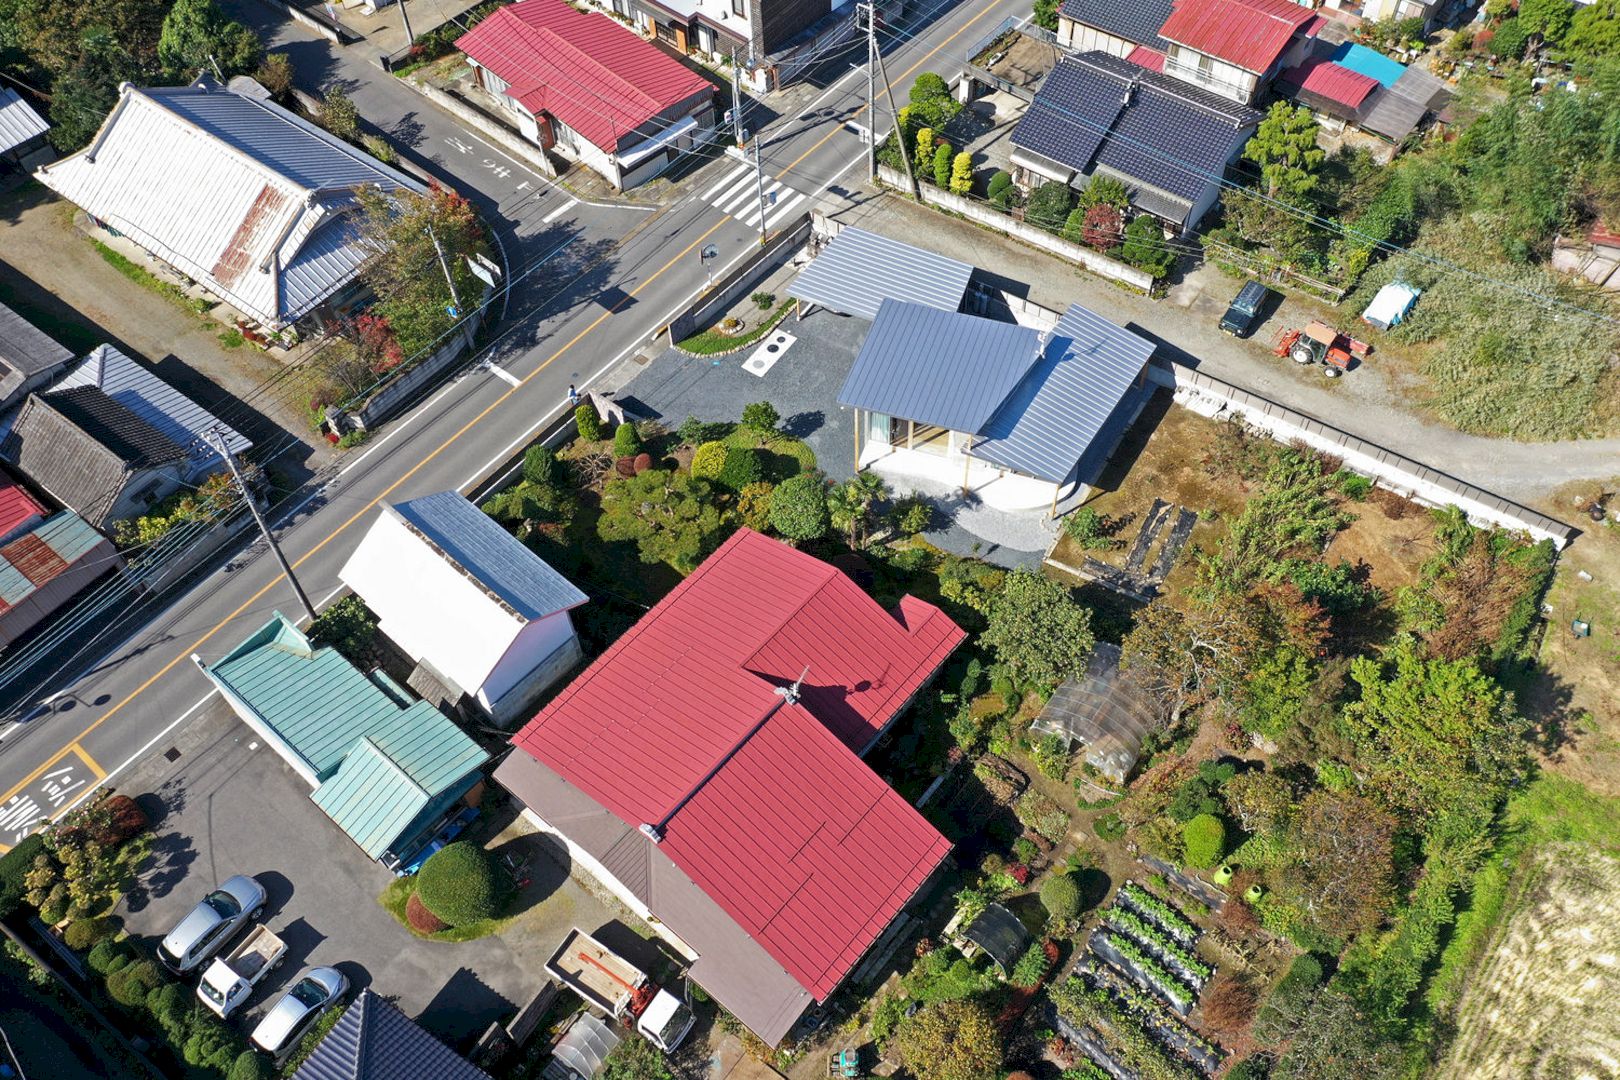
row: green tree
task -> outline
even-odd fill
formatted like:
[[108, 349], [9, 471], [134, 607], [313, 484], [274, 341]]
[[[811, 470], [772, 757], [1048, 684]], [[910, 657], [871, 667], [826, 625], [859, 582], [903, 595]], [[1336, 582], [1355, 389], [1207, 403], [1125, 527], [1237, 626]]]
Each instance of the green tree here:
[[77, 60], [55, 81], [49, 112], [52, 128], [48, 136], [53, 145], [64, 153], [76, 150], [89, 143], [118, 99], [118, 87], [121, 82], [135, 79], [140, 71], [133, 58], [114, 36], [104, 28], [97, 27], [85, 32]]
[[988, 626], [980, 640], [993, 651], [1015, 680], [1022, 684], [1053, 687], [1084, 672], [1095, 641], [1090, 622], [1090, 610], [1075, 601], [1070, 591], [1059, 583], [1027, 569], [1019, 569], [1007, 575], [988, 612]]
[[585, 442], [598, 442], [604, 437], [603, 424], [594, 405], [586, 402], [576, 407], [574, 411], [576, 426], [580, 439]]
[[895, 1036], [894, 1045], [900, 1059], [912, 1075], [937, 1080], [991, 1080], [1000, 1075], [1004, 1052], [1001, 1034], [989, 1009], [976, 1000], [951, 1000], [929, 1005], [901, 1025]]
[[1385, 1039], [1376, 1025], [1344, 994], [1331, 987], [1318, 994], [1295, 1030], [1288, 1050], [1270, 1073], [1273, 1080], [1387, 1080], [1402, 1074], [1399, 1048]]
[[271, 53], [266, 55], [253, 76], [275, 99], [282, 100], [293, 87], [294, 75], [290, 58], [284, 53]]
[[826, 478], [818, 471], [806, 473], [787, 479], [772, 491], [770, 509], [770, 523], [777, 533], [791, 540], [806, 541], [817, 539], [824, 535], [830, 526]]
[[268, 1062], [256, 1051], [249, 1049], [241, 1052], [232, 1064], [226, 1080], [270, 1080], [272, 1072]]
[[932, 127], [925, 126], [917, 131], [912, 162], [914, 171], [920, 174], [931, 169], [933, 160], [936, 135]]
[[1213, 814], [1203, 813], [1193, 817], [1184, 824], [1182, 830], [1185, 859], [1188, 866], [1202, 869], [1214, 866], [1224, 853], [1225, 845], [1225, 829], [1220, 819]]
[[554, 452], [548, 447], [537, 445], [529, 448], [524, 454], [522, 466], [522, 477], [525, 482], [536, 486], [549, 487], [565, 481], [564, 468]]
[[1540, 34], [1546, 43], [1556, 46], [1564, 41], [1572, 26], [1575, 8], [1571, 0], [1521, 0], [1518, 17], [1522, 25], [1532, 34]]
[[839, 485], [834, 486], [827, 492], [827, 503], [831, 527], [847, 533], [851, 548], [865, 547], [874, 515], [874, 503], [888, 498], [889, 492], [886, 482], [874, 472], [865, 471]]
[[774, 405], [767, 401], [750, 403], [744, 407], [741, 414], [742, 426], [757, 433], [762, 437], [774, 433], [781, 420], [781, 415]]
[[701, 444], [695, 448], [690, 468], [691, 476], [706, 480], [717, 480], [724, 468], [729, 448], [723, 441], [709, 441]]
[[623, 1038], [603, 1062], [600, 1080], [675, 1080], [663, 1055], [647, 1040], [632, 1036]]
[[1036, 25], [1043, 29], [1055, 32], [1059, 25], [1059, 0], [1034, 0], [1033, 9], [1033, 17]]
[[1307, 108], [1279, 101], [1273, 103], [1269, 111], [1243, 149], [1243, 157], [1259, 166], [1265, 185], [1265, 193], [1270, 198], [1299, 198], [1314, 189], [1319, 181], [1319, 169], [1326, 155], [1317, 145], [1318, 125]]
[[1080, 890], [1074, 875], [1069, 873], [1060, 873], [1052, 875], [1040, 885], [1039, 897], [1053, 923], [1068, 923], [1078, 916], [1081, 904]]
[[164, 19], [158, 44], [158, 60], [175, 77], [186, 80], [194, 79], [201, 72], [213, 73], [215, 63], [226, 78], [254, 71], [264, 57], [263, 45], [251, 29], [227, 17], [212, 0], [175, 0]]
[[1125, 185], [1117, 179], [1097, 173], [1091, 179], [1085, 189], [1080, 192], [1077, 201], [1077, 206], [1084, 210], [1096, 205], [1110, 205], [1123, 212], [1129, 207], [1129, 196]]
[[[407, 361], [437, 344], [480, 299], [485, 285], [468, 269], [467, 255], [486, 252], [487, 238], [476, 211], [462, 195], [435, 185], [425, 195], [403, 190], [388, 192], [366, 187], [356, 193], [363, 210], [359, 228], [378, 253], [364, 266], [363, 277], [380, 298], [371, 311], [387, 320]], [[444, 268], [447, 264], [455, 284], [455, 296], [461, 307], [457, 314], [451, 314], [451, 294]], [[435, 247], [435, 238], [443, 252], [443, 264]]]
[[619, 424], [614, 433], [614, 453], [620, 457], [633, 457], [642, 451], [642, 441], [634, 423], [627, 421]]
[[950, 143], [942, 140], [935, 148], [932, 164], [932, 173], [935, 184], [942, 189], [947, 189], [950, 183], [952, 172], [953, 149]]
[[1146, 271], [1156, 278], [1163, 278], [1174, 265], [1176, 257], [1164, 239], [1162, 226], [1151, 215], [1140, 214], [1127, 225], [1120, 254], [1125, 261], [1138, 268]]
[[322, 126], [341, 140], [355, 142], [360, 134], [358, 109], [342, 87], [334, 85], [324, 92], [319, 120]]
[[499, 917], [505, 908], [510, 892], [507, 880], [491, 853], [472, 841], [456, 841], [434, 852], [423, 864], [417, 876], [416, 891], [421, 903], [442, 922], [452, 926], [461, 926]]
[[1530, 33], [1524, 22], [1519, 17], [1505, 19], [1497, 28], [1491, 43], [1491, 52], [1505, 60], [1518, 61], [1523, 59]]
[[188, 1022], [188, 1035], [183, 1048], [183, 1056], [187, 1064], [222, 1074], [233, 1066], [241, 1045], [240, 1038], [221, 1020], [205, 1009], [197, 1008], [191, 1013]]
[[964, 151], [957, 154], [953, 159], [949, 181], [949, 189], [952, 194], [962, 196], [971, 194], [973, 183], [973, 157], [970, 152]]
[[1363, 656], [1352, 663], [1351, 676], [1361, 690], [1360, 698], [1344, 709], [1343, 724], [1358, 750], [1361, 773], [1368, 788], [1392, 807], [1425, 820], [1458, 805], [1493, 804], [1528, 765], [1522, 736], [1526, 726], [1498, 684], [1469, 660], [1419, 659], [1410, 647], [1399, 647], [1390, 665]]
[[1563, 42], [1566, 51], [1575, 55], [1594, 58], [1602, 58], [1620, 55], [1620, 0], [1595, 0], [1575, 13], [1570, 29]]
[[725, 522], [714, 502], [711, 483], [673, 471], [649, 469], [633, 477], [613, 480], [603, 487], [602, 513], [597, 526], [598, 536], [607, 541], [635, 541], [642, 562], [668, 564], [682, 574], [690, 574], [718, 545]]
[[936, 130], [944, 128], [956, 117], [963, 107], [953, 96], [944, 78], [934, 72], [924, 72], [918, 76], [909, 93], [909, 114], [911, 121]]
[[1026, 210], [1026, 220], [1039, 227], [1055, 232], [1061, 231], [1073, 206], [1073, 191], [1068, 185], [1057, 181], [1047, 181], [1034, 190], [1029, 199]]
[[320, 613], [308, 628], [308, 636], [312, 644], [332, 647], [355, 663], [369, 662], [378, 627], [378, 620], [357, 595], [350, 595], [333, 603]]

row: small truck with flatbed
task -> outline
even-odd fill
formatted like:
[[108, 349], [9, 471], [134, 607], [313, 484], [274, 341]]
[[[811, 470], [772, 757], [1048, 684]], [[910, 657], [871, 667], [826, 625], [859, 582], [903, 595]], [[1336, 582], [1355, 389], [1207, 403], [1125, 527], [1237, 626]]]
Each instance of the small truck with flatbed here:
[[228, 1018], [251, 997], [254, 987], [272, 970], [280, 965], [287, 951], [286, 943], [265, 925], [255, 925], [243, 939], [227, 952], [215, 958], [205, 971], [198, 987], [197, 996], [209, 1009], [222, 1018]]
[[545, 965], [547, 971], [597, 1012], [631, 1026], [658, 1049], [670, 1054], [681, 1044], [696, 1020], [690, 1008], [677, 996], [652, 984], [648, 975], [580, 929], [574, 928]]

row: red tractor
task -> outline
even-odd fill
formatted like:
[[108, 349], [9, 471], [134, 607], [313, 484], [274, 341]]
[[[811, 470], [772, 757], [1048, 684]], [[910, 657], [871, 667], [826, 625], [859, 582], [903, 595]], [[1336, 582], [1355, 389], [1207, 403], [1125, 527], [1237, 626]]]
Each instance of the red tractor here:
[[1371, 352], [1371, 345], [1346, 335], [1319, 321], [1312, 321], [1302, 329], [1285, 329], [1279, 333], [1272, 352], [1279, 357], [1285, 356], [1301, 364], [1320, 364], [1326, 377], [1335, 378], [1349, 370], [1352, 360], [1361, 361]]

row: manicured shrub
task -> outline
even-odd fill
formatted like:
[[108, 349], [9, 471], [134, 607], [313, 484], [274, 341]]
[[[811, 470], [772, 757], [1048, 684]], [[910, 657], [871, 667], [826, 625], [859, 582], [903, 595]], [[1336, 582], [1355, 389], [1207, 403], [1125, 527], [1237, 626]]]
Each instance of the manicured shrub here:
[[1061, 231], [1073, 205], [1073, 191], [1067, 184], [1056, 181], [1047, 181], [1034, 190], [1030, 197], [1026, 212], [1026, 220], [1030, 223], [1053, 232]]
[[1073, 875], [1066, 873], [1050, 876], [1040, 887], [1039, 896], [1052, 921], [1062, 923], [1071, 921], [1079, 914], [1081, 898], [1078, 884]]
[[964, 151], [954, 155], [949, 180], [949, 189], [952, 194], [963, 196], [971, 194], [973, 183], [973, 157], [970, 152]]
[[761, 434], [769, 434], [775, 430], [781, 419], [780, 413], [769, 401], [750, 403], [741, 411], [741, 424]]
[[993, 200], [1013, 187], [1013, 180], [1011, 174], [1005, 170], [998, 170], [991, 178], [987, 186], [987, 196]]
[[147, 1009], [172, 1042], [181, 1045], [184, 1041], [188, 1019], [195, 1006], [195, 993], [189, 986], [178, 983], [167, 983], [149, 992], [146, 1002]]
[[942, 189], [948, 188], [951, 180], [952, 160], [954, 156], [952, 147], [949, 142], [941, 141], [935, 148], [932, 163], [932, 174], [936, 185]]
[[1212, 814], [1204, 813], [1193, 817], [1183, 825], [1183, 843], [1187, 865], [1197, 868], [1207, 868], [1215, 865], [1225, 851], [1225, 830], [1222, 821]]
[[1163, 278], [1175, 264], [1175, 256], [1165, 241], [1162, 227], [1153, 217], [1143, 214], [1133, 219], [1126, 228], [1120, 254], [1126, 262], [1150, 273], [1156, 278]]
[[436, 933], [449, 928], [447, 923], [441, 920], [424, 906], [417, 892], [412, 892], [408, 898], [405, 910], [406, 919], [410, 927], [418, 933], [426, 935]]
[[576, 408], [575, 413], [576, 426], [581, 439], [587, 442], [593, 442], [600, 441], [603, 436], [603, 426], [594, 406], [588, 403], [583, 403]]
[[104, 977], [129, 963], [129, 950], [126, 946], [110, 938], [104, 938], [92, 947], [86, 958], [86, 962], [91, 971]]
[[827, 505], [825, 479], [818, 471], [791, 477], [776, 487], [772, 494], [770, 512], [770, 523], [779, 534], [789, 539], [803, 541], [818, 539], [826, 533], [831, 523]]
[[272, 1073], [270, 1066], [259, 1054], [252, 1050], [245, 1050], [235, 1058], [225, 1080], [270, 1080]]
[[423, 865], [418, 874], [416, 893], [425, 907], [442, 921], [452, 926], [459, 926], [499, 916], [505, 908], [506, 884], [493, 856], [480, 846], [467, 841], [457, 841], [434, 853]]
[[758, 531], [764, 531], [769, 525], [770, 503], [774, 485], [762, 481], [745, 485], [738, 493], [737, 512], [743, 526]]
[[691, 465], [691, 474], [695, 477], [708, 480], [717, 480], [726, 462], [728, 448], [724, 442], [712, 441], [703, 443], [695, 449]]
[[143, 1007], [148, 995], [165, 981], [156, 961], [142, 958], [114, 972], [107, 980], [108, 993], [118, 1004], [131, 1008]]
[[201, 1069], [212, 1069], [222, 1074], [232, 1067], [241, 1049], [239, 1038], [224, 1022], [204, 1010], [196, 1010], [190, 1019], [190, 1031], [183, 1048], [183, 1055], [186, 1063]]
[[652, 468], [654, 463], [650, 454], [643, 452], [636, 455], [633, 460], [633, 472], [638, 475]]
[[1129, 207], [1129, 197], [1125, 185], [1119, 180], [1099, 174], [1093, 176], [1085, 189], [1078, 194], [1077, 204], [1080, 209], [1088, 209], [1097, 205], [1110, 205], [1122, 211]]
[[733, 491], [739, 491], [746, 486], [763, 480], [763, 470], [759, 455], [755, 451], [735, 447], [727, 449], [722, 467], [716, 479], [717, 483]]
[[532, 446], [524, 453], [522, 472], [523, 479], [530, 484], [546, 487], [562, 482], [564, 478], [561, 464], [552, 450], [543, 446]]
[[912, 161], [913, 169], [919, 173], [925, 173], [932, 167], [933, 153], [935, 142], [935, 130], [931, 127], [923, 127], [917, 131], [915, 146], [913, 150]]
[[616, 456], [634, 458], [642, 449], [642, 441], [634, 423], [625, 422], [620, 424], [614, 432], [614, 449]]
[[88, 949], [107, 937], [113, 930], [107, 919], [97, 918], [82, 918], [70, 923], [64, 932], [63, 939], [69, 948], [79, 951]]
[[21, 905], [28, 890], [24, 882], [24, 878], [33, 865], [34, 859], [44, 851], [44, 839], [42, 833], [35, 833], [18, 842], [10, 851], [0, 856], [0, 918], [6, 918]]

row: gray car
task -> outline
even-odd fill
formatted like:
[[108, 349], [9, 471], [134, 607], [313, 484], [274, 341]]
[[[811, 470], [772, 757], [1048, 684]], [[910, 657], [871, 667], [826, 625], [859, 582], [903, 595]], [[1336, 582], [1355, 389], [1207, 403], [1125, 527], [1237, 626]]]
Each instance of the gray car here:
[[164, 938], [157, 951], [159, 960], [172, 972], [183, 975], [193, 971], [205, 962], [241, 928], [256, 917], [265, 908], [267, 892], [252, 876], [237, 875], [228, 879], [196, 905]]
[[321, 1016], [344, 996], [349, 986], [347, 978], [335, 968], [323, 966], [311, 969], [271, 1007], [250, 1035], [252, 1045], [279, 1059], [297, 1044]]

